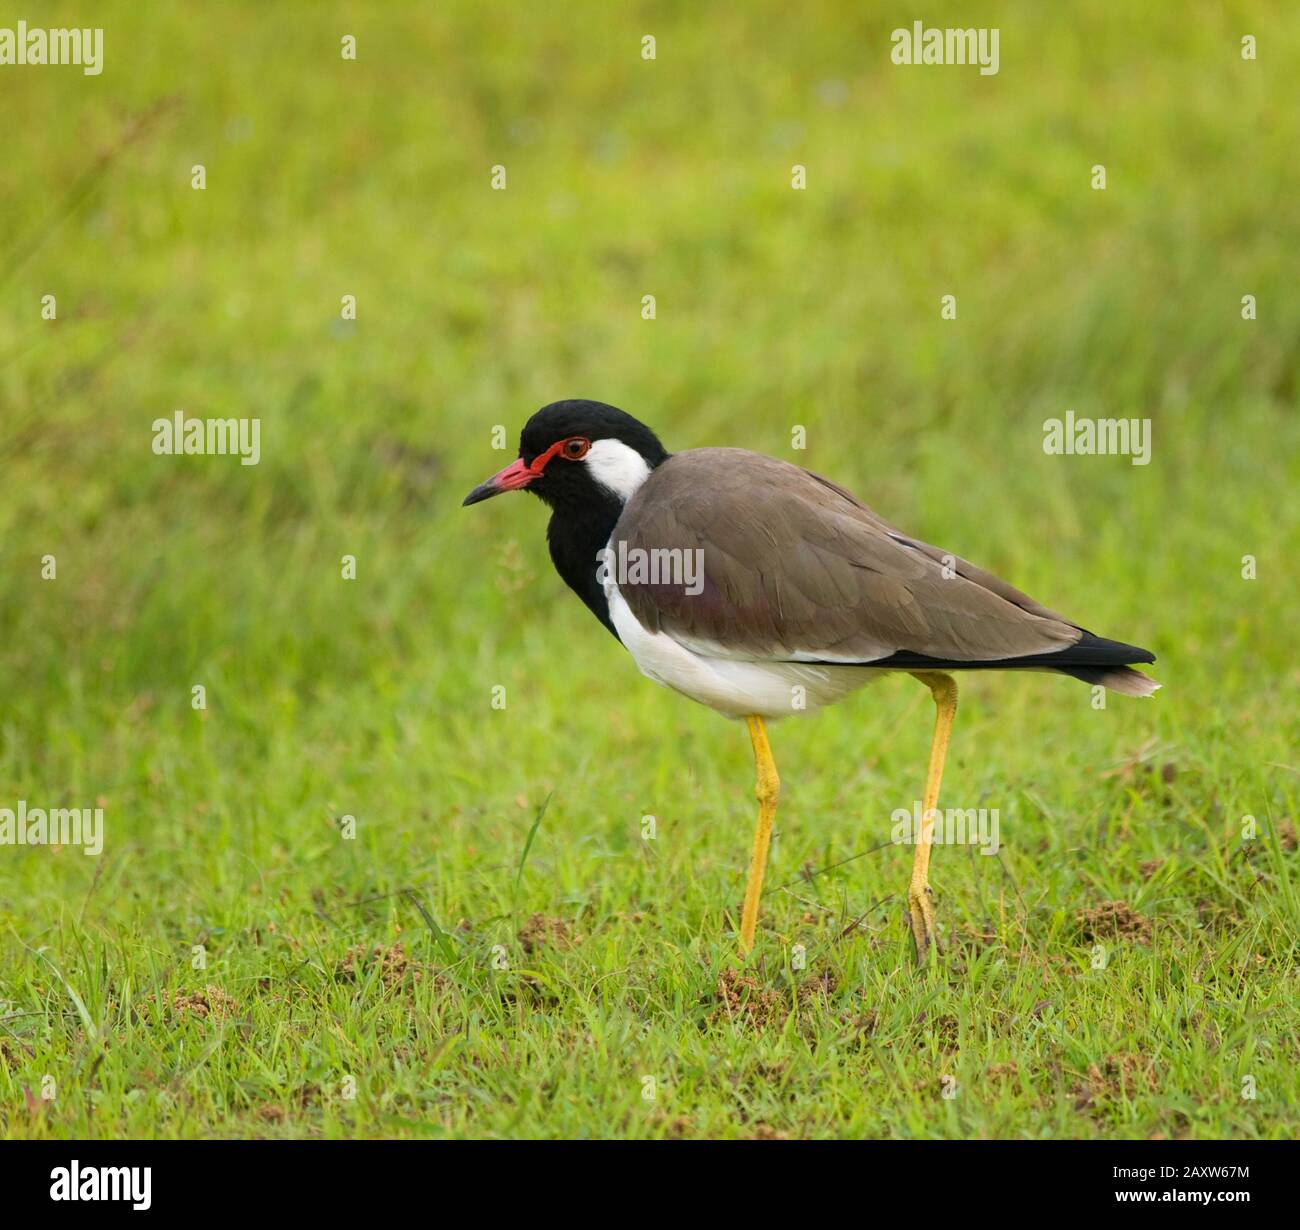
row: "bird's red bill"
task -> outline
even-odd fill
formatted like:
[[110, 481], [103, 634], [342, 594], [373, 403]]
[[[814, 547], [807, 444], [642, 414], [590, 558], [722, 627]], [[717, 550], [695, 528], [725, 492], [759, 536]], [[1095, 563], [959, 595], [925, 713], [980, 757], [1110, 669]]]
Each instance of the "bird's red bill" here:
[[522, 459], [518, 459], [472, 490], [463, 502], [464, 507], [505, 492], [525, 487], [540, 475], [540, 470], [532, 470]]
[[464, 500], [462, 506], [468, 506], [504, 492], [524, 488], [541, 476], [547, 464], [569, 440], [558, 441], [536, 457], [530, 465], [520, 458], [472, 490]]

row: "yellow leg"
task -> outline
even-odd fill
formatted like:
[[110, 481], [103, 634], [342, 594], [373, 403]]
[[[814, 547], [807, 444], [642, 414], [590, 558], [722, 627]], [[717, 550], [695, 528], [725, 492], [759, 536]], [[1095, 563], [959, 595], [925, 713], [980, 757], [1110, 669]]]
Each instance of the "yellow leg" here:
[[957, 688], [953, 677], [941, 673], [913, 672], [916, 677], [930, 688], [936, 705], [936, 716], [922, 810], [921, 834], [915, 851], [908, 897], [909, 910], [918, 960], [924, 963], [932, 944], [938, 948], [938, 934], [928, 881], [928, 871], [935, 819], [947, 749], [957, 703]]
[[742, 916], [740, 947], [741, 956], [747, 955], [753, 947], [761, 893], [771, 834], [779, 793], [780, 783], [762, 718], [757, 715], [746, 718], [754, 752], [757, 775], [756, 793], [759, 804], [759, 813], [755, 831]]

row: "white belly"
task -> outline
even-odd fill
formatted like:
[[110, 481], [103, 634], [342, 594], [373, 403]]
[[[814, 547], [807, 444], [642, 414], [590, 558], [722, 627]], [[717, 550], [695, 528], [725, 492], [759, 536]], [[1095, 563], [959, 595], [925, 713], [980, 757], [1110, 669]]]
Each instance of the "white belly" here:
[[713, 656], [688, 648], [664, 633], [651, 633], [636, 619], [614, 583], [605, 582], [611, 620], [621, 640], [645, 676], [735, 719], [755, 714], [769, 720], [814, 711], [891, 672], [877, 668], [856, 666], [827, 666], [788, 662], [757, 661]]

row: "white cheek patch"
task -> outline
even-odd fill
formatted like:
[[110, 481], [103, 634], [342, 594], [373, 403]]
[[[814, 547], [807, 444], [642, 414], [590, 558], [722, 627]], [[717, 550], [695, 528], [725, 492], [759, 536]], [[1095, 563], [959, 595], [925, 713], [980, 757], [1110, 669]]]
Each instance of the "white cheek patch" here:
[[626, 503], [651, 473], [648, 463], [636, 450], [615, 439], [602, 439], [592, 443], [584, 460], [593, 479]]

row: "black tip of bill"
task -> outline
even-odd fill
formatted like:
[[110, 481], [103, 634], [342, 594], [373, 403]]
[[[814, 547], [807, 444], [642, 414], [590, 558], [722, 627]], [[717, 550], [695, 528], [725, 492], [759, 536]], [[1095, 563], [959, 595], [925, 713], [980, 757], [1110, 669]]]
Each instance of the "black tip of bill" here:
[[462, 507], [470, 506], [499, 494], [503, 489], [493, 479], [476, 486], [463, 500]]

